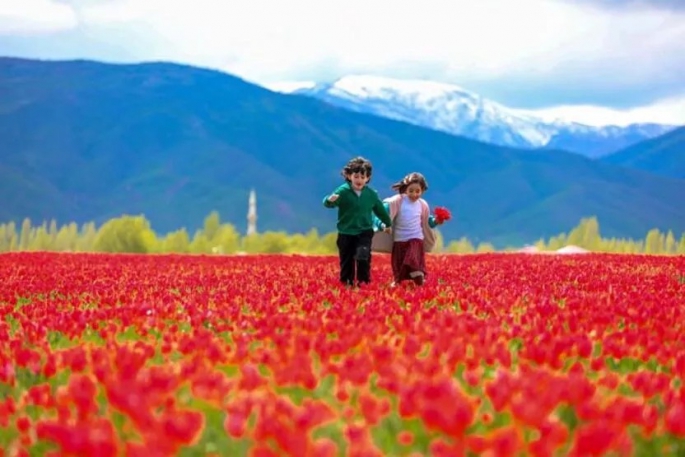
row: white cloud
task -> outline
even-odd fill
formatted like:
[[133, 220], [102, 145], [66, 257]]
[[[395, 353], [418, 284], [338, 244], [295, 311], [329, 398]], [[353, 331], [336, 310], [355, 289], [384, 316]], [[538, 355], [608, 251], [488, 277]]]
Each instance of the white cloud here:
[[149, 18], [153, 18], [163, 7], [163, 3], [145, 0], [102, 0], [98, 2], [83, 0], [71, 0], [82, 21], [90, 26], [96, 26], [100, 25], [104, 26], [140, 20], [145, 21]]
[[75, 12], [70, 6], [53, 2], [49, 0], [1, 0], [0, 5], [0, 35], [18, 35], [45, 34], [70, 29], [76, 26], [78, 22]]
[[[300, 68], [312, 68], [328, 62], [349, 73], [370, 73], [386, 67], [410, 63], [418, 70], [425, 63], [437, 64], [445, 72], [433, 78], [458, 80], [501, 77], [512, 73], [543, 74], [564, 71], [589, 71], [602, 60], [612, 68], [632, 69], [612, 77], [637, 78], [662, 69], [660, 63], [681, 51], [685, 42], [685, 16], [662, 10], [606, 10], [549, 0], [481, 0], [474, 2], [447, 0], [344, 0], [260, 0], [240, 1], [214, 0], [175, 1], [157, 0], [102, 0], [96, 3], [71, 0], [85, 23], [100, 24], [136, 20], [150, 32], [161, 35], [173, 44], [175, 53], [196, 63], [222, 68], [250, 79], [265, 82], [292, 79]], [[637, 60], [645, 63], [638, 66], [631, 65]]]
[[[0, 0], [0, 11], [9, 11], [8, 5], [14, 5], [13, 16], [23, 23], [40, 23], [39, 17], [55, 19], [55, 24], [70, 25], [74, 19], [69, 6], [76, 10], [80, 22], [91, 31], [115, 38], [112, 44], [129, 50], [141, 60], [161, 58], [220, 69], [268, 86], [284, 81], [338, 77], [348, 74], [374, 74], [382, 76], [437, 80], [471, 87], [488, 80], [518, 93], [531, 93], [530, 86], [544, 83], [545, 91], [563, 91], [566, 83], [576, 92], [601, 93], [605, 88], [622, 87], [625, 94], [637, 87], [674, 87], [685, 70], [685, 12], [645, 8], [601, 8], [590, 2], [543, 0], [403, 0], [245, 0], [61, 0], [60, 6], [47, 0]], [[595, 108], [575, 107], [576, 112], [598, 112]], [[116, 29], [127, 33], [106, 35], [107, 31]]]
[[685, 97], [665, 99], [649, 105], [625, 110], [619, 110], [602, 107], [584, 105], [552, 107], [540, 110], [527, 110], [526, 112], [537, 115], [547, 120], [553, 120], [558, 119], [596, 126], [613, 125], [624, 126], [635, 123], [656, 123], [678, 125], [685, 125]]

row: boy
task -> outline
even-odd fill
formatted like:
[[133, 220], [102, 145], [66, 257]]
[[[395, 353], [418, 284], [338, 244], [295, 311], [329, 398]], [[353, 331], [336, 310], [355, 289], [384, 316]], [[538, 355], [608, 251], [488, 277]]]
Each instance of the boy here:
[[367, 185], [371, 178], [372, 172], [372, 163], [362, 157], [357, 157], [350, 160], [340, 173], [345, 179], [345, 183], [341, 185], [331, 194], [326, 196], [323, 201], [324, 206], [328, 208], [338, 208], [337, 231], [338, 229], [337, 246], [339, 251], [340, 267], [340, 281], [347, 285], [353, 285], [355, 278], [355, 268], [358, 283], [370, 283], [371, 244], [374, 233], [372, 215], [375, 214], [385, 225], [388, 233], [392, 224], [390, 217], [376, 191]]

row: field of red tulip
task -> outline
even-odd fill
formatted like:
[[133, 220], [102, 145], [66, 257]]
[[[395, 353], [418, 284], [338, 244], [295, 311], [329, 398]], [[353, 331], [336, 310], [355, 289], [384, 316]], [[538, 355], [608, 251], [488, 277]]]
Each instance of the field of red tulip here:
[[597, 254], [575, 255], [484, 254], [461, 256], [429, 256], [426, 285], [390, 287], [390, 263], [385, 255], [374, 255], [373, 284], [355, 289], [337, 285], [337, 258], [294, 256], [184, 256], [18, 253], [0, 255], [0, 455], [126, 455], [151, 457], [173, 455], [336, 456], [685, 455], [685, 258]]

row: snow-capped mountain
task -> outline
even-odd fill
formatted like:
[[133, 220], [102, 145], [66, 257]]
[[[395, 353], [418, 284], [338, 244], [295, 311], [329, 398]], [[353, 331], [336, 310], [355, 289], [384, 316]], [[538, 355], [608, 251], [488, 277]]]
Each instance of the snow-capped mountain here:
[[523, 148], [562, 149], [579, 153], [593, 158], [602, 156], [640, 141], [661, 135], [676, 126], [653, 124], [634, 124], [627, 126], [591, 126], [573, 122], [558, 120], [549, 121], [528, 111], [510, 108], [482, 97], [456, 85], [420, 80], [403, 80], [374, 76], [359, 75], [343, 77], [331, 83], [292, 83], [270, 87], [276, 91], [311, 96], [346, 109], [398, 120], [429, 128], [494, 144]]

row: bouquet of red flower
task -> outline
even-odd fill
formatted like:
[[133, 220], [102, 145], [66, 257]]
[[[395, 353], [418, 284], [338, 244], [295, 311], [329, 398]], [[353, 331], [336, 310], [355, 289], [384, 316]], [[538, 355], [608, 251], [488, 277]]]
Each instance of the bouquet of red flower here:
[[435, 207], [434, 210], [434, 217], [437, 223], [440, 224], [451, 219], [451, 214], [449, 210], [447, 208], [443, 207]]

